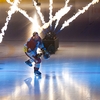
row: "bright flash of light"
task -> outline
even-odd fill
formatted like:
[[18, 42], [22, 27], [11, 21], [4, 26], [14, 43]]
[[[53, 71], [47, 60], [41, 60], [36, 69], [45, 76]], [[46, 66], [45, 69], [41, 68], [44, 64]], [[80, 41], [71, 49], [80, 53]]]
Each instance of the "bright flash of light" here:
[[38, 32], [38, 31], [40, 27], [38, 23], [37, 16], [35, 14], [34, 19], [34, 23], [36, 24], [33, 24], [33, 29], [32, 27], [33, 32]]
[[[12, 15], [17, 11], [16, 8], [18, 4], [19, 2], [20, 4], [19, 0], [14, 0], [14, 2], [12, 6], [11, 6], [9, 11], [8, 12], [8, 16], [6, 18], [6, 22], [4, 26], [1, 30], [2, 33], [0, 33], [0, 44], [2, 41], [3, 37], [5, 34], [5, 32], [7, 29], [8, 24], [11, 19]], [[7, 0], [7, 2], [10, 2], [10, 0]]]
[[39, 30], [40, 32], [40, 27], [37, 17], [36, 13], [33, 17], [33, 21], [30, 27], [31, 34], [27, 34], [29, 35], [26, 37], [31, 37], [33, 33], [34, 32], [38, 32], [39, 36], [40, 34]]
[[[53, 14], [52, 16], [53, 5], [52, 7], [53, 3], [53, 0], [49, 0], [50, 4], [49, 2], [49, 8], [50, 12], [49, 15], [49, 19], [52, 20]], [[50, 23], [50, 27], [52, 30], [52, 23]]]
[[[57, 20], [56, 25], [55, 26], [55, 30], [58, 25], [60, 20], [64, 15], [68, 13], [70, 9], [69, 10], [68, 4], [70, 0], [66, 0], [65, 5], [64, 7], [57, 12], [55, 17], [58, 17], [56, 18]], [[71, 6], [70, 5], [70, 7], [71, 7]]]
[[44, 17], [42, 13], [41, 14], [41, 10], [40, 6], [37, 6], [37, 3], [33, 0], [33, 2], [38, 14], [39, 15], [43, 25], [44, 23], [45, 25]]
[[88, 10], [90, 6], [95, 4], [99, 2], [99, 0], [94, 0], [87, 5], [88, 6], [83, 7], [83, 9], [78, 11], [76, 14], [66, 21], [64, 23], [61, 28], [59, 32], [66, 27], [69, 26], [69, 22], [70, 23], [74, 20], [81, 14], [82, 14], [87, 10]]

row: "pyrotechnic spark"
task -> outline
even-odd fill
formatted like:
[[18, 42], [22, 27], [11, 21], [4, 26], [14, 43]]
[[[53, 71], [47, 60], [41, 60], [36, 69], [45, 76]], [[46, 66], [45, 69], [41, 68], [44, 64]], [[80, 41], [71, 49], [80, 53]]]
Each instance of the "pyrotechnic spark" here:
[[62, 17], [63, 16], [69, 12], [72, 6], [67, 7], [69, 6], [65, 6], [65, 7], [61, 9], [57, 12], [56, 13], [54, 17], [53, 15], [53, 18], [43, 25], [41, 28], [46, 29], [49, 25], [50, 27], [50, 25], [53, 21], [58, 20], [56, 24], [57, 27], [59, 21]]
[[26, 13], [27, 12], [23, 10], [19, 8], [18, 9], [18, 4], [15, 3], [18, 1], [19, 4], [19, 0], [14, 0], [16, 1], [14, 2], [9, 1], [11, 0], [6, 0], [6, 1], [13, 6], [9, 7], [11, 8], [8, 12], [8, 17], [6, 18], [6, 22], [4, 26], [1, 30], [2, 33], [0, 35], [0, 44], [2, 42], [3, 36], [6, 34], [4, 33], [7, 29], [8, 24], [11, 19], [13, 13], [14, 15], [15, 11], [18, 11], [22, 14], [30, 21], [33, 23], [34, 23], [34, 19], [32, 17], [28, 17], [30, 16]]
[[[34, 23], [34, 19], [28, 15], [26, 11], [19, 8], [18, 7], [17, 5], [16, 10], [18, 11], [22, 14], [25, 16], [23, 17], [25, 17], [30, 21], [33, 23]], [[13, 2], [12, 2], [8, 0], [7, 1], [8, 3], [12, 5], [13, 5]]]
[[[60, 9], [55, 15], [56, 16], [52, 16], [54, 17], [46, 23], [41, 27], [41, 31], [44, 29], [48, 28], [53, 21], [58, 20], [58, 23], [59, 21], [62, 17], [63, 16], [69, 12], [67, 11], [71, 11], [70, 10], [72, 6], [72, 5], [68, 7], [68, 4], [69, 0], [67, 0], [64, 8]], [[66, 21], [65, 22], [62, 26], [61, 29], [56, 33], [58, 33], [63, 29], [68, 26], [69, 26], [69, 22], [70, 23], [74, 20], [81, 14], [83, 14], [87, 9], [88, 11], [88, 9], [90, 6], [95, 4], [99, 2], [99, 0], [94, 0], [87, 5], [88, 6], [83, 7], [83, 10], [80, 10], [73, 16], [68, 20]], [[58, 25], [56, 22], [56, 27]], [[67, 8], [65, 11], [66, 6]]]
[[68, 8], [68, 4], [70, 0], [67, 0], [65, 3], [65, 5], [62, 9], [57, 12], [55, 17], [58, 17], [56, 18], [57, 20], [56, 25], [55, 26], [55, 30], [58, 25], [60, 20], [63, 16], [69, 12], [71, 6], [69, 7]]
[[42, 22], [42, 24], [45, 24], [44, 17], [42, 13], [41, 14], [41, 10], [40, 6], [37, 6], [37, 3], [33, 0], [33, 2], [38, 14], [39, 14], [40, 18]]
[[[19, 2], [20, 4], [19, 0], [14, 0], [14, 2], [12, 6], [11, 6], [9, 11], [8, 12], [8, 16], [6, 18], [6, 22], [4, 26], [1, 30], [2, 33], [0, 33], [0, 44], [2, 41], [3, 37], [5, 34], [5, 32], [7, 29], [8, 24], [11, 19], [12, 15], [17, 11], [16, 8], [18, 4]], [[6, 1], [11, 2], [9, 0]]]
[[[40, 7], [36, 5], [37, 3], [33, 0], [34, 4], [38, 14], [39, 15], [41, 20], [43, 24], [42, 28], [41, 26], [39, 30], [41, 33], [42, 31], [42, 30], [47, 28], [51, 25], [53, 21], [57, 20], [55, 27], [56, 28], [59, 22], [62, 17], [63, 16], [69, 12], [71, 8], [71, 6], [68, 7], [68, 4], [70, 0], [67, 0], [64, 7], [62, 8], [57, 12], [56, 13], [54, 17], [52, 14], [53, 5], [52, 7], [53, 3], [53, 0], [50, 0], [50, 9], [49, 7], [50, 11], [49, 16], [49, 21], [46, 23], [45, 24], [43, 13], [42, 15]], [[4, 26], [1, 30], [2, 33], [0, 33], [0, 43], [2, 42], [3, 36], [6, 34], [4, 33], [7, 29], [8, 24], [11, 19], [12, 15], [17, 11], [18, 11], [22, 14], [30, 21], [33, 23], [34, 23], [34, 19], [32, 17], [28, 17], [30, 16], [26, 13], [27, 12], [19, 8], [18, 7], [18, 3], [20, 3], [19, 0], [14, 0], [14, 2], [9, 1], [11, 0], [5, 0], [12, 5], [10, 8], [9, 12], [8, 10], [8, 15], [6, 19], [6, 22]], [[87, 5], [88, 6], [83, 7], [83, 8], [82, 10], [78, 10], [78, 12], [73, 16], [66, 21], [64, 23], [61, 28], [59, 32], [66, 27], [69, 26], [69, 22], [70, 23], [74, 20], [81, 14], [83, 14], [87, 9], [88, 11], [88, 9], [90, 6], [95, 4], [99, 2], [99, 0], [94, 0]]]
[[[53, 3], [53, 0], [49, 0], [50, 4], [49, 2], [49, 9], [50, 11], [49, 16], [49, 20], [52, 20], [53, 14], [52, 16], [53, 5], [52, 7]], [[50, 27], [52, 30], [52, 23], [50, 23]]]
[[66, 27], [69, 26], [69, 22], [70, 23], [74, 20], [81, 14], [82, 14], [87, 10], [88, 10], [90, 6], [95, 4], [99, 2], [99, 0], [94, 0], [87, 5], [88, 6], [83, 7], [83, 9], [82, 10], [78, 10], [78, 12], [76, 14], [66, 21], [64, 23], [61, 28], [59, 32]]
[[[18, 11], [22, 14], [30, 21], [31, 21], [33, 24], [34, 20], [31, 16], [30, 18], [29, 16], [26, 12], [26, 11], [19, 8], [18, 7], [17, 5], [16, 10]], [[12, 5], [13, 5], [13, 2], [12, 2], [8, 0], [7, 1], [8, 3]]]

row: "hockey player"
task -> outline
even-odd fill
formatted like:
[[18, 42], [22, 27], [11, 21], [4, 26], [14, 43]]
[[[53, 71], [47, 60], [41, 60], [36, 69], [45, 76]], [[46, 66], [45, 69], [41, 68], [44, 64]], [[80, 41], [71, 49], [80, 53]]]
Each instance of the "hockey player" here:
[[[26, 61], [24, 62], [31, 67], [33, 66], [32, 63], [32, 62], [36, 63], [34, 65], [34, 73], [37, 75], [41, 75], [41, 72], [39, 71], [41, 60], [40, 56], [41, 58], [42, 54], [45, 59], [46, 59], [50, 57], [48, 52], [46, 50], [44, 46], [40, 37], [37, 32], [34, 32], [32, 36], [24, 45], [24, 50], [25, 54], [30, 58]], [[43, 53], [37, 53], [37, 49], [40, 48], [42, 52]]]

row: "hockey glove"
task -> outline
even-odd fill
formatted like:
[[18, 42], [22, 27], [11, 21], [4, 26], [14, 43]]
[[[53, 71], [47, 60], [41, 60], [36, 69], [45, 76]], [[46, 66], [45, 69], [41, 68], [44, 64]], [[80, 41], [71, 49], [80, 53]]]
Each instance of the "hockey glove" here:
[[43, 54], [43, 58], [46, 59], [50, 58], [50, 54], [48, 53], [46, 49], [41, 49]]
[[28, 47], [24, 46], [24, 52], [27, 52], [27, 48]]
[[38, 58], [40, 58], [42, 55], [42, 53], [39, 53], [35, 56]]

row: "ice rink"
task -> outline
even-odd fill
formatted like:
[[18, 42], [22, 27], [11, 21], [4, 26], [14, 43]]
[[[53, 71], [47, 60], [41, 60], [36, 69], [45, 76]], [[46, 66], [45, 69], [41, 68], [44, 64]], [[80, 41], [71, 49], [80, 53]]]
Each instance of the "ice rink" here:
[[[0, 100], [100, 100], [100, 41], [99, 43], [100, 37], [100, 27], [100, 23], [97, 21], [97, 23], [93, 21], [93, 22], [92, 26], [86, 27], [84, 27], [89, 29], [86, 32], [89, 34], [84, 33], [84, 29], [83, 27], [87, 24], [80, 25], [75, 23], [79, 23], [82, 19], [82, 22], [84, 16], [87, 20], [86, 15], [82, 16], [74, 22], [67, 28], [60, 33], [58, 34], [59, 40], [59, 47], [55, 54], [52, 54], [50, 58], [46, 60], [42, 57], [42, 61], [41, 65], [40, 70], [42, 73], [41, 77], [36, 77], [33, 72], [34, 72], [33, 68], [26, 65], [25, 62], [28, 59], [23, 50], [23, 46], [26, 41], [31, 35], [32, 31], [32, 27], [31, 22], [20, 13], [16, 12], [17, 13], [13, 14], [8, 26], [7, 31], [5, 31], [5, 35], [3, 39], [2, 43], [0, 43]], [[7, 16], [7, 11], [9, 10], [10, 4], [3, 4], [1, 5], [0, 6], [0, 29], [4, 26], [5, 20]], [[19, 7], [25, 10], [26, 10], [29, 16], [33, 16], [36, 11], [35, 10], [35, 9], [31, 3], [28, 4], [19, 5], [21, 6]], [[45, 5], [40, 5], [44, 8], [42, 9], [46, 22], [49, 18], [49, 14], [46, 8], [48, 8], [47, 4], [43, 4]], [[55, 12], [63, 6], [63, 4], [59, 6], [58, 6], [54, 9], [54, 13]], [[64, 16], [63, 18], [64, 20], [68, 17], [71, 17], [69, 16]], [[62, 19], [59, 24], [63, 24], [63, 20]], [[74, 26], [75, 24], [75, 30], [71, 30]], [[100, 17], [95, 17], [99, 19], [96, 19], [100, 21]], [[96, 32], [95, 34], [96, 36], [91, 32]], [[79, 34], [80, 32], [85, 34]], [[100, 7], [100, 2], [99, 5], [96, 5]], [[69, 32], [71, 32], [71, 35], [68, 33]], [[39, 18], [37, 19], [41, 22]], [[58, 30], [59, 28], [61, 26], [58, 26]], [[79, 25], [80, 27], [78, 31], [78, 29]], [[67, 35], [65, 35], [67, 31]], [[92, 27], [97, 26], [94, 28]]]

